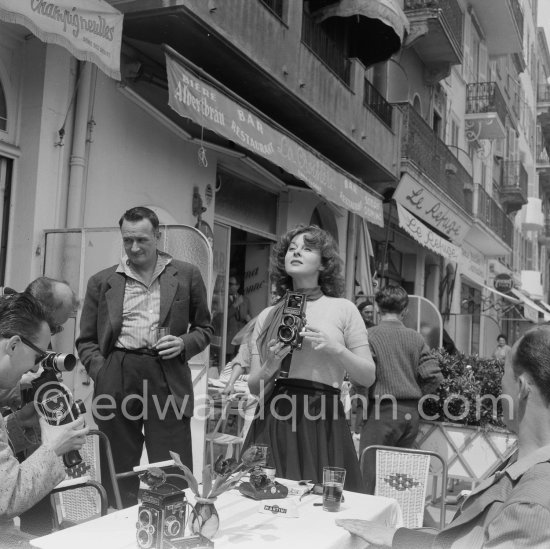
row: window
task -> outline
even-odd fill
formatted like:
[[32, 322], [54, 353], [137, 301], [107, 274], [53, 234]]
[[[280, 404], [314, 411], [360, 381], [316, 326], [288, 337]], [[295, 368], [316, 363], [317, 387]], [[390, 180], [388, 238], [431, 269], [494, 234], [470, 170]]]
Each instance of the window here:
[[283, 20], [284, 8], [284, 0], [260, 0], [260, 3], [264, 4], [264, 5], [278, 17]]
[[5, 95], [3, 87], [0, 81], [0, 131], [7, 131], [7, 107]]

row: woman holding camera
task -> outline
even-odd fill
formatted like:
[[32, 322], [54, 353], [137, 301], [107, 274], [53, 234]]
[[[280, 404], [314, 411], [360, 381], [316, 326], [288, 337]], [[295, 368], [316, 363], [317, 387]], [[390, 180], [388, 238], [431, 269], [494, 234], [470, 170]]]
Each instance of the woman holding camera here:
[[[321, 483], [323, 466], [338, 466], [347, 469], [345, 489], [362, 491], [362, 481], [356, 454], [339, 395], [346, 371], [354, 382], [368, 387], [375, 381], [375, 366], [369, 348], [366, 328], [359, 312], [353, 303], [343, 298], [344, 282], [335, 242], [327, 232], [314, 225], [301, 225], [287, 232], [273, 249], [271, 279], [280, 298], [275, 305], [264, 310], [258, 317], [253, 338], [258, 345], [252, 356], [249, 386], [252, 393], [260, 396], [259, 412], [250, 429], [245, 446], [252, 443], [264, 443], [270, 446], [272, 461], [278, 476], [295, 480], [306, 479]], [[287, 326], [293, 323], [298, 327], [292, 338]]]

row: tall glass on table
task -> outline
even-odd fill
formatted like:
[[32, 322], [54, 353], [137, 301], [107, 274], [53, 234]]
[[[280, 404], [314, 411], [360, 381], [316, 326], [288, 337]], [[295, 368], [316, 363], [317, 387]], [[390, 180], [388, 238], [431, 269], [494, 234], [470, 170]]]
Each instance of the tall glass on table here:
[[345, 468], [327, 466], [323, 468], [323, 510], [330, 512], [336, 512], [340, 510], [340, 505], [342, 498], [344, 484], [345, 480], [346, 472]]

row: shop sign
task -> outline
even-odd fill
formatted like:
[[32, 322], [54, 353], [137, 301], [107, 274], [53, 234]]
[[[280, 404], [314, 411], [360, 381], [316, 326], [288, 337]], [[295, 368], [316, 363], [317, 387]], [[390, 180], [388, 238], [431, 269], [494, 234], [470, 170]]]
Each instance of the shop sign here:
[[323, 197], [379, 226], [383, 226], [383, 210], [381, 197], [365, 189], [338, 170], [328, 161], [290, 135], [276, 128], [265, 119], [261, 118], [198, 77], [173, 58], [178, 54], [166, 46], [167, 53], [166, 57], [169, 94], [169, 106], [182, 116], [188, 118], [272, 162], [298, 178]]
[[485, 257], [479, 252], [465, 243], [463, 243], [461, 247], [461, 260], [460, 258], [461, 273], [467, 276], [475, 282], [482, 284], [485, 282]]
[[445, 239], [430, 229], [414, 216], [412, 215], [399, 204], [397, 204], [397, 208], [399, 221], [399, 226], [402, 228], [411, 236], [422, 245], [434, 252], [452, 261], [457, 261], [460, 257], [460, 248]]
[[508, 292], [514, 288], [514, 282], [512, 276], [506, 273], [501, 273], [495, 276], [493, 284], [495, 289], [500, 292], [504, 293]]
[[447, 236], [456, 243], [462, 242], [470, 228], [470, 225], [453, 212], [452, 208], [440, 201], [435, 194], [416, 181], [409, 174], [404, 174], [399, 184], [394, 193], [393, 197], [396, 201], [418, 217]]
[[120, 81], [120, 55], [123, 21], [123, 14], [103, 0], [57, 0], [53, 1], [41, 0], [0, 0], [0, 20], [25, 26], [42, 41], [62, 46], [78, 59], [94, 63], [110, 77]]

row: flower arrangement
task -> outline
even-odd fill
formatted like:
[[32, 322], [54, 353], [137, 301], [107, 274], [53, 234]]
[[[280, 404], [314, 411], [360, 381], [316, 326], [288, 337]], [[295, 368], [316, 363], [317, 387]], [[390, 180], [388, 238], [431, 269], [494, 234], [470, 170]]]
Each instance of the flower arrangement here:
[[187, 482], [191, 490], [197, 498], [213, 500], [223, 493], [231, 489], [237, 485], [242, 477], [257, 466], [262, 464], [265, 459], [265, 454], [262, 448], [255, 446], [250, 446], [242, 455], [239, 462], [233, 458], [224, 459], [222, 455], [218, 457], [214, 465], [209, 464], [203, 469], [202, 480], [202, 490], [200, 490], [198, 482], [189, 468], [181, 462], [180, 455], [172, 451], [170, 454], [175, 463], [183, 471], [183, 476]]
[[502, 409], [498, 398], [501, 394], [501, 380], [503, 372], [503, 364], [495, 359], [482, 358], [476, 355], [455, 354], [451, 355], [442, 350], [432, 351], [439, 363], [444, 379], [435, 398], [428, 398], [423, 402], [422, 417], [431, 418], [437, 421], [445, 421], [474, 426], [503, 428], [502, 415]]

